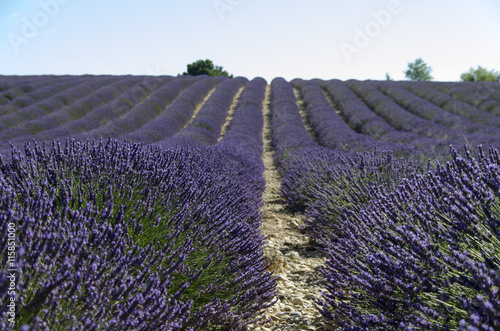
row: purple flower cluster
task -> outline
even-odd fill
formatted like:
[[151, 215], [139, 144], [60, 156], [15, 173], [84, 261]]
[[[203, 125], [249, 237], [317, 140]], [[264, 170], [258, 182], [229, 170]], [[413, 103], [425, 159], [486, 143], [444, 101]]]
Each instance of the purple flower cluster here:
[[[327, 149], [305, 149], [296, 154], [293, 161], [289, 163], [282, 180], [281, 192], [288, 209], [295, 211], [305, 211], [315, 219], [309, 226], [311, 235], [319, 241], [320, 237], [314, 232], [323, 232], [322, 226], [328, 228], [329, 221], [325, 222], [319, 217], [317, 212], [312, 212], [319, 196], [326, 194], [336, 194], [336, 200], [331, 203], [337, 210], [363, 202], [367, 202], [371, 198], [367, 186], [377, 183], [381, 185], [389, 186], [411, 176], [413, 172], [417, 170], [421, 171], [425, 167], [421, 161], [408, 158], [404, 159], [395, 157], [392, 151], [381, 151], [376, 149], [369, 152], [346, 153]], [[351, 196], [359, 196], [359, 201], [350, 201]]]
[[[261, 196], [242, 185], [242, 168], [221, 160], [232, 156], [213, 149], [173, 150], [165, 151], [156, 147], [144, 148], [137, 144], [112, 142], [85, 143], [67, 141], [65, 147], [57, 143], [47, 150], [43, 145], [26, 146], [24, 156], [13, 149], [10, 161], [0, 158], [0, 244], [6, 248], [7, 224], [15, 224], [17, 241], [16, 318], [18, 328], [44, 330], [60, 329], [77, 330], [196, 330], [220, 329], [243, 330], [246, 324], [260, 319], [260, 315], [273, 299], [276, 285], [263, 260], [262, 238], [257, 229], [261, 214], [253, 202]], [[0, 325], [3, 330], [13, 329], [7, 317], [7, 256], [3, 254], [0, 281]]]

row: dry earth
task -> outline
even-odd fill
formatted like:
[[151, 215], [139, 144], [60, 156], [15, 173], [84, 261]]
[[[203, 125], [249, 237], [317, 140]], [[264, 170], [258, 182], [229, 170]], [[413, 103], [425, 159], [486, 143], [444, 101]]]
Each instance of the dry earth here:
[[286, 211], [280, 193], [280, 178], [273, 161], [274, 152], [272, 146], [270, 128], [270, 86], [267, 86], [263, 108], [264, 116], [264, 128], [263, 132], [264, 150], [263, 160], [265, 167], [264, 175], [266, 182], [266, 188], [264, 193], [263, 220], [261, 228], [262, 234], [268, 238], [265, 247], [265, 255], [272, 264], [271, 268], [278, 279], [278, 285], [277, 302], [265, 313], [272, 321], [262, 326], [249, 326], [250, 330], [268, 331], [273, 330], [324, 330], [321, 316], [315, 307], [313, 297], [320, 297], [323, 289], [324, 280], [318, 269], [324, 264], [325, 258], [323, 254], [314, 248], [309, 238], [301, 228], [304, 223], [304, 216]]
[[228, 111], [228, 112], [225, 123], [224, 124], [221, 128], [221, 133], [219, 137], [218, 141], [222, 140], [223, 137], [232, 119], [237, 105], [240, 97], [243, 91], [245, 86], [242, 86], [234, 97], [231, 105]]

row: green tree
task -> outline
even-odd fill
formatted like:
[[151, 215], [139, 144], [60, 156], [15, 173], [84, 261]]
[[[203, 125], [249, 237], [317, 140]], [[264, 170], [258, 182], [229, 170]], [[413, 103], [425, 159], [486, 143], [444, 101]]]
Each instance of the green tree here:
[[388, 81], [392, 81], [393, 80], [391, 76], [390, 77], [389, 73], [386, 73], [386, 80]]
[[187, 65], [187, 72], [184, 72], [183, 75], [190, 75], [194, 76], [201, 75], [208, 75], [213, 77], [220, 76], [226, 76], [231, 78], [233, 77], [232, 73], [231, 76], [227, 71], [223, 70], [223, 66], [215, 66], [211, 60], [207, 59], [205, 60], [198, 60], [192, 63]]
[[411, 80], [416, 81], [428, 81], [434, 79], [431, 75], [432, 68], [425, 63], [421, 58], [417, 58], [414, 63], [408, 63], [408, 69], [404, 71], [405, 77]]
[[462, 81], [489, 81], [493, 82], [496, 81], [500, 74], [499, 72], [493, 69], [491, 70], [487, 70], [487, 69], [480, 66], [479, 65], [477, 69], [470, 68], [468, 72], [464, 72], [460, 77]]

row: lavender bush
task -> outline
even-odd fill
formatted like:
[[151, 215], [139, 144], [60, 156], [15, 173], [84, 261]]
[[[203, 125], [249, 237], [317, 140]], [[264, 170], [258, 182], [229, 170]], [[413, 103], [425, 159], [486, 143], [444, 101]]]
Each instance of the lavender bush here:
[[[3, 234], [7, 234], [7, 224], [15, 224], [17, 245], [16, 314], [17, 325], [13, 329], [8, 320], [8, 287], [6, 253], [2, 257], [2, 273], [0, 279], [0, 324], [2, 329], [73, 330], [200, 330], [241, 330], [247, 323], [257, 320], [274, 296], [275, 282], [266, 270], [262, 254], [262, 238], [254, 224], [260, 221], [260, 213], [254, 203], [256, 193], [245, 189], [239, 181], [245, 179], [238, 168], [220, 161], [231, 157], [214, 150], [179, 150], [164, 151], [155, 147], [144, 148], [137, 144], [111, 142], [85, 143], [70, 141], [63, 147], [56, 143], [48, 150], [41, 146], [26, 147], [24, 156], [13, 149], [11, 160], [0, 159], [0, 227]], [[7, 236], [1, 235], [0, 242], [5, 248]]]
[[[498, 289], [500, 282], [500, 234], [499, 230], [500, 204], [500, 159], [496, 149], [490, 149], [490, 156], [486, 157], [479, 148], [478, 160], [474, 159], [467, 151], [465, 160], [452, 149], [453, 161], [432, 171], [401, 182], [393, 190], [383, 186], [370, 186], [368, 194], [371, 198], [366, 204], [339, 210], [335, 201], [339, 195], [327, 189], [316, 200], [313, 215], [324, 223], [329, 222], [329, 231], [323, 237], [328, 255], [328, 260], [323, 272], [328, 282], [327, 291], [323, 297], [321, 312], [329, 322], [343, 330], [384, 330], [393, 329], [416, 330], [496, 330], [500, 327], [500, 297]], [[349, 197], [351, 201], [362, 202], [363, 195]]]

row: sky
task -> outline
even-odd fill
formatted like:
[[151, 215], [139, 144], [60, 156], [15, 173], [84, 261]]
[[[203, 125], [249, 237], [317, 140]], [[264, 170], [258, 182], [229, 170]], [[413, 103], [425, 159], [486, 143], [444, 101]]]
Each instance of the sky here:
[[82, 74], [143, 75], [176, 75], [186, 71], [186, 65], [200, 59], [209, 59], [232, 74], [249, 78], [264, 77], [269, 83], [274, 77], [313, 79], [364, 79], [384, 80], [387, 73], [395, 80], [405, 80], [404, 71], [410, 63], [421, 57], [432, 69], [432, 75], [436, 81], [459, 81], [461, 73], [479, 65], [488, 69], [500, 70], [500, 1], [493, 0], [296, 0], [71, 0], [0, 0], [0, 75]]

